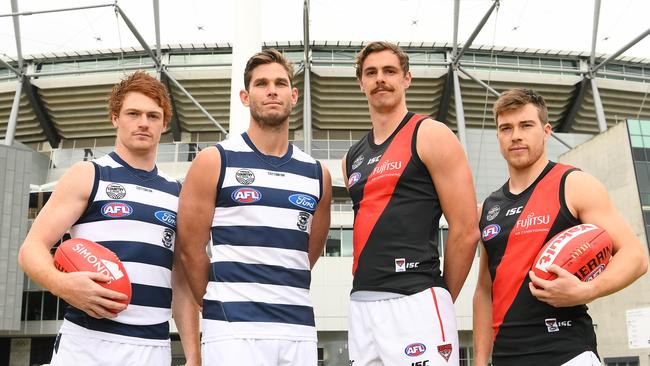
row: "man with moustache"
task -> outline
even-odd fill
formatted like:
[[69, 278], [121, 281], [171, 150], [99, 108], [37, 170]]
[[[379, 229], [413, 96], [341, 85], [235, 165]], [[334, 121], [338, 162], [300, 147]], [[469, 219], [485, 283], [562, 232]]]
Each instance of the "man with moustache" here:
[[[349, 150], [343, 161], [343, 171], [354, 206], [354, 276], [349, 315], [349, 348], [351, 365], [459, 365], [458, 337], [453, 302], [458, 296], [472, 263], [478, 239], [476, 201], [470, 170], [463, 150], [455, 135], [444, 124], [408, 111], [406, 104], [406, 92], [412, 80], [406, 53], [397, 46], [387, 42], [371, 42], [357, 54], [356, 74], [361, 89], [367, 97], [372, 130]], [[445, 248], [444, 272], [440, 272], [440, 255], [438, 247], [439, 220], [443, 212], [449, 225], [449, 233]]]
[[[293, 85], [293, 67], [280, 52], [269, 48], [248, 59], [244, 75], [245, 89], [240, 92], [241, 103], [250, 108], [250, 125], [247, 131], [202, 151], [192, 163], [180, 196], [178, 231], [180, 251], [196, 301], [203, 304], [202, 351], [204, 364], [243, 365], [290, 365], [301, 366], [317, 364], [316, 334], [312, 304], [309, 299], [310, 271], [322, 253], [330, 223], [331, 179], [327, 169], [288, 141], [289, 115], [297, 101], [298, 91]], [[211, 238], [210, 259], [206, 253], [205, 245]]]
[[[508, 164], [509, 180], [484, 201], [480, 222], [482, 241], [479, 275], [474, 297], [473, 320], [475, 365], [486, 366], [491, 353], [493, 365], [543, 365], [596, 366], [601, 364], [597, 354], [594, 328], [585, 304], [623, 289], [647, 271], [648, 260], [644, 248], [628, 224], [612, 203], [604, 186], [592, 176], [573, 167], [549, 161], [546, 156], [546, 144], [551, 133], [546, 103], [541, 95], [529, 89], [515, 89], [504, 92], [496, 101], [493, 109], [501, 153]], [[551, 265], [548, 270], [559, 277], [551, 281], [540, 279], [530, 270], [536, 256], [544, 244], [559, 232], [581, 223], [594, 224], [606, 230], [613, 241], [613, 257], [605, 270], [591, 282], [582, 282], [570, 273], [556, 265]]]

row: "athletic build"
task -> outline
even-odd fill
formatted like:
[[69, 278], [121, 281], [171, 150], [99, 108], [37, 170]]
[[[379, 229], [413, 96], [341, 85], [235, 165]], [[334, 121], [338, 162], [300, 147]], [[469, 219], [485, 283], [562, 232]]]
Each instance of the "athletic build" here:
[[[245, 89], [240, 92], [241, 101], [250, 108], [251, 116], [248, 131], [202, 151], [192, 164], [181, 194], [179, 214], [179, 239], [183, 261], [187, 269], [196, 302], [203, 303], [203, 323], [202, 353], [205, 364], [244, 365], [317, 365], [316, 332], [312, 305], [309, 298], [310, 272], [322, 252], [329, 227], [331, 192], [331, 180], [327, 169], [288, 141], [288, 117], [297, 100], [297, 89], [292, 87], [293, 67], [280, 52], [271, 49], [260, 52], [249, 59], [245, 71]], [[211, 239], [209, 259], [204, 245]]]
[[[478, 282], [474, 298], [474, 328], [475, 360], [477, 365], [486, 365], [491, 352], [494, 365], [546, 364], [551, 365], [600, 365], [596, 349], [596, 339], [591, 319], [587, 313], [586, 303], [624, 288], [646, 271], [647, 260], [640, 243], [625, 221], [613, 206], [603, 186], [591, 176], [577, 169], [547, 161], [545, 147], [551, 130], [543, 98], [531, 90], [516, 89], [505, 92], [495, 103], [494, 112], [501, 152], [508, 163], [510, 178], [502, 187], [485, 200], [481, 213], [482, 247]], [[537, 278], [530, 270], [535, 257], [545, 242], [560, 231], [579, 223], [592, 223], [607, 230], [614, 243], [614, 257], [605, 271], [593, 281], [587, 283], [581, 282], [570, 273], [554, 265], [548, 269], [559, 276], [556, 280], [547, 281]]]
[[[411, 82], [407, 55], [395, 45], [384, 42], [371, 42], [357, 56], [357, 77], [362, 91], [366, 94], [373, 128], [369, 134], [352, 147], [343, 161], [343, 170], [354, 205], [354, 279], [349, 316], [350, 326], [349, 339], [350, 363], [356, 365], [394, 365], [421, 362], [430, 365], [458, 365], [458, 342], [453, 305], [470, 268], [478, 236], [475, 197], [470, 171], [463, 151], [457, 139], [445, 125], [430, 118], [409, 113], [406, 107], [405, 94]], [[441, 275], [438, 248], [438, 222], [443, 211], [449, 224], [449, 234], [445, 249], [444, 280]], [[417, 322], [403, 321], [413, 314], [420, 314], [426, 321]]]
[[[77, 163], [66, 172], [32, 226], [19, 255], [20, 264], [30, 277], [70, 304], [55, 344], [52, 365], [168, 365], [172, 363], [168, 321], [173, 312], [189, 365], [199, 365], [198, 322], [198, 308], [194, 305], [185, 277], [174, 263], [175, 220], [180, 184], [159, 171], [155, 164], [156, 150], [162, 132], [171, 118], [171, 108], [166, 88], [158, 81], [144, 72], [136, 72], [115, 86], [109, 100], [109, 114], [117, 132], [115, 151], [94, 161]], [[98, 242], [115, 252], [124, 264], [132, 283], [133, 296], [128, 307], [114, 300], [125, 299], [125, 295], [99, 286], [96, 282], [108, 281], [108, 276], [89, 272], [61, 273], [54, 268], [50, 248], [69, 230], [72, 237], [78, 237]], [[121, 215], [110, 214], [107, 208], [118, 207]]]

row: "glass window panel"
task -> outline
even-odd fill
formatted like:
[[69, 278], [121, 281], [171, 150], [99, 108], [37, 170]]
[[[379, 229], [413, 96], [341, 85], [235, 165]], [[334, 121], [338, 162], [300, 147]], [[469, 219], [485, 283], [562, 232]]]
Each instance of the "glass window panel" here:
[[562, 67], [565, 68], [569, 68], [573, 69], [577, 68], [577, 62], [574, 60], [569, 60], [563, 59], [562, 61], [561, 59]]
[[410, 52], [408, 53], [409, 59], [409, 61], [418, 61], [423, 62], [421, 61], [426, 61], [426, 53], [422, 52]]
[[431, 61], [444, 61], [445, 59], [445, 54], [443, 53], [428, 53], [428, 60]]
[[316, 150], [312, 148], [312, 152], [311, 154], [313, 158], [318, 159], [328, 159], [328, 151], [326, 150]]
[[646, 148], [650, 148], [650, 136], [642, 136], [643, 140], [643, 146]]
[[330, 140], [330, 146], [329, 144], [330, 149], [342, 149], [347, 150], [351, 147], [352, 142], [348, 140]]
[[549, 59], [543, 58], [540, 60], [542, 66], [551, 67], [561, 67], [561, 60], [557, 59]]
[[327, 238], [325, 256], [333, 256], [337, 257], [341, 256], [341, 230], [338, 228], [334, 229], [330, 229]]
[[27, 296], [28, 292], [23, 292], [22, 297], [22, 303], [21, 316], [20, 320], [25, 320], [27, 305], [28, 307]]
[[640, 192], [650, 192], [650, 179], [648, 173], [648, 165], [644, 162], [635, 162], [635, 166], [637, 177], [637, 181]]
[[640, 125], [638, 120], [636, 120], [628, 119], [627, 122], [629, 133], [632, 135], [640, 135], [641, 133]]
[[631, 137], [630, 135], [631, 143], [633, 148], [640, 148], [644, 147], [643, 143], [643, 139], [642, 136], [636, 136], [632, 135]]
[[518, 62], [518, 60], [516, 56], [506, 56], [498, 55], [497, 58], [497, 63], [500, 64], [515, 64], [515, 66]]
[[28, 320], [41, 320], [41, 311], [43, 292], [39, 291], [37, 292], [29, 292], [28, 295], [27, 319]]
[[643, 135], [650, 136], [650, 121], [646, 120], [640, 120], [639, 122], [642, 136]]
[[314, 139], [313, 141], [312, 139], [312, 149], [318, 149], [327, 150], [328, 148], [328, 141], [326, 140], [318, 140]]
[[619, 73], [623, 73], [624, 71], [623, 65], [611, 64], [609, 64], [605, 66], [606, 71], [609, 72]]
[[342, 229], [341, 252], [341, 256], [346, 257], [351, 257], [353, 254], [353, 230], [351, 229]]
[[644, 148], [632, 147], [633, 159], [636, 161], [644, 161], [646, 160], [645, 155], [645, 149]]
[[476, 62], [487, 63], [494, 63], [496, 58], [497, 57], [492, 56], [489, 54], [475, 54], [475, 60]]
[[329, 151], [329, 159], [340, 159], [346, 154], [348, 150], [347, 149], [343, 150], [333, 149]]
[[57, 308], [58, 298], [49, 292], [44, 292], [43, 313], [43, 320], [57, 320]]

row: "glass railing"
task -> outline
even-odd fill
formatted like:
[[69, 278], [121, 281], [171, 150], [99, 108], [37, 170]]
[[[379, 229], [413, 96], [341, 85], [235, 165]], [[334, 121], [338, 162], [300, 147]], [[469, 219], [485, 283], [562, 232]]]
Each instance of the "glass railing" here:
[[[87, 161], [104, 156], [114, 150], [114, 146], [93, 147], [56, 149], [49, 152], [50, 156], [50, 168], [55, 169], [68, 168], [74, 164], [81, 161]], [[202, 149], [214, 145], [214, 142], [189, 143], [182, 143], [166, 143], [158, 145], [157, 158], [157, 163], [187, 162], [191, 162]], [[356, 142], [351, 140], [313, 140], [312, 145], [312, 156], [317, 159], [341, 159], [347, 152], [350, 146]], [[303, 141], [300, 140], [296, 141], [290, 141], [302, 149], [304, 145]]]

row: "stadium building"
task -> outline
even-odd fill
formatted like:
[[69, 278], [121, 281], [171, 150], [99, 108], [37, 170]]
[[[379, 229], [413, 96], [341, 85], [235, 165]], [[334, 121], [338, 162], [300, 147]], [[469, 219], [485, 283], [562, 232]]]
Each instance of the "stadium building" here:
[[[36, 365], [48, 362], [66, 304], [28, 279], [17, 265], [17, 252], [31, 224], [61, 176], [73, 163], [100, 157], [113, 149], [116, 135], [107, 115], [106, 100], [111, 88], [124, 74], [141, 68], [159, 76], [171, 91], [174, 115], [158, 149], [158, 167], [181, 181], [198, 151], [226, 138], [229, 127], [233, 44], [173, 44], [116, 49], [22, 55], [16, 59], [0, 57], [0, 137], [6, 142], [0, 146], [0, 293], [0, 365]], [[479, 203], [507, 180], [506, 165], [499, 152], [491, 109], [498, 92], [517, 87], [533, 88], [546, 98], [554, 133], [549, 142], [549, 158], [577, 166], [599, 178], [642, 242], [648, 243], [650, 219], [650, 59], [627, 57], [622, 52], [610, 55], [582, 52], [472, 45], [472, 39], [455, 48], [453, 43], [399, 43], [409, 54], [414, 81], [406, 93], [409, 110], [428, 115], [446, 123], [457, 135], [466, 150], [473, 173]], [[340, 170], [342, 155], [371, 128], [366, 101], [355, 80], [354, 57], [364, 44], [360, 42], [307, 41], [265, 42], [263, 47], [276, 47], [296, 63], [296, 83], [301, 95], [290, 119], [290, 139], [329, 167], [334, 184], [331, 226], [324, 254], [313, 271], [312, 290], [319, 340], [319, 359], [322, 365], [348, 365], [347, 342], [347, 312], [352, 279], [352, 208]], [[603, 364], [621, 366], [650, 365], [650, 280], [647, 274], [625, 290], [590, 304]], [[472, 297], [477, 278], [478, 254], [456, 306], [460, 343], [461, 365], [473, 365], [472, 334]], [[174, 364], [183, 364], [182, 353], [177, 336], [173, 336]], [[444, 247], [446, 235], [444, 219], [438, 245]], [[417, 314], [403, 321], [418, 321]]]

